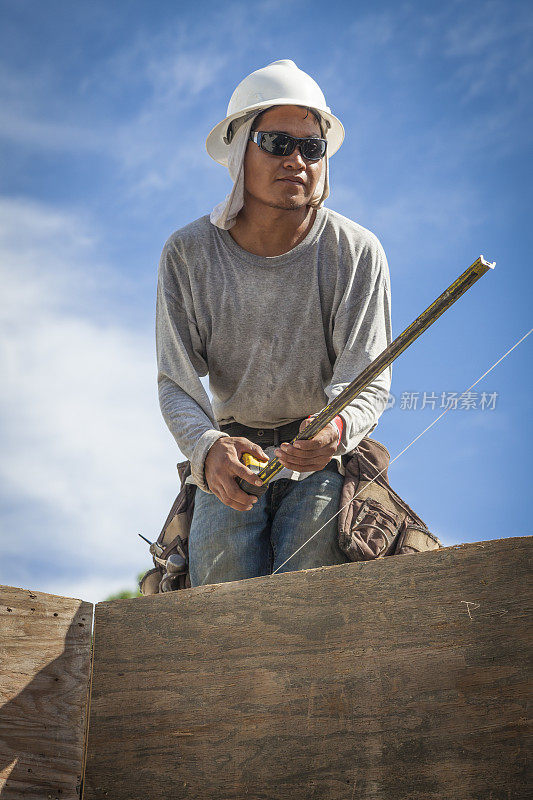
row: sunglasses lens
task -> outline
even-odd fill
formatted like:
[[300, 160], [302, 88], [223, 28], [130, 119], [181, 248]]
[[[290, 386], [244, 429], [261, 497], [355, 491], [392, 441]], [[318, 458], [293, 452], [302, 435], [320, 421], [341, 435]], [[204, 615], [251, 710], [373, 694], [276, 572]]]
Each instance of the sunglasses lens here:
[[303, 157], [309, 160], [318, 160], [324, 156], [326, 149], [326, 140], [311, 138], [301, 142], [301, 150]]
[[276, 156], [285, 156], [289, 155], [293, 152], [295, 145], [294, 139], [286, 134], [272, 132], [274, 133], [262, 133], [261, 148]]

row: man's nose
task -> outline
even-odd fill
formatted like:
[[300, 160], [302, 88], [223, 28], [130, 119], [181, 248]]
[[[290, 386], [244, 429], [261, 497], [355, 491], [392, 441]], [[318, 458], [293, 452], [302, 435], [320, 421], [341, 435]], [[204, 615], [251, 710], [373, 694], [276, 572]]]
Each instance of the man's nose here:
[[292, 153], [284, 158], [284, 163], [294, 168], [306, 168], [306, 163], [302, 156], [298, 145]]

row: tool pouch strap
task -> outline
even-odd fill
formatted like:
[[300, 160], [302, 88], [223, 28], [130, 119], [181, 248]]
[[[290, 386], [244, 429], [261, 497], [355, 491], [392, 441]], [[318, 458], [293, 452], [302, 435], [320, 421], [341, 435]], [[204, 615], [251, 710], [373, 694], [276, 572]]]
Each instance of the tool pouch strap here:
[[[164, 548], [160, 557], [164, 559], [173, 554], [182, 555], [186, 560], [188, 566], [188, 539], [194, 508], [194, 502], [197, 487], [193, 484], [185, 484], [185, 480], [191, 473], [191, 466], [189, 460], [178, 463], [177, 468], [181, 483], [181, 489], [173, 504], [156, 542]], [[143, 575], [139, 582], [139, 589], [143, 595], [155, 594], [161, 592], [161, 582], [166, 573], [164, 567], [154, 560], [154, 568]], [[191, 583], [188, 569], [182, 573], [176, 581], [175, 589], [191, 588]]]
[[341, 510], [338, 517], [338, 542], [341, 549], [351, 561], [369, 560], [391, 555], [405, 554], [441, 548], [442, 544], [417, 514], [389, 485], [387, 472], [391, 456], [386, 447], [376, 440], [365, 437], [352, 453], [343, 456], [343, 464], [346, 473], [340, 503]]

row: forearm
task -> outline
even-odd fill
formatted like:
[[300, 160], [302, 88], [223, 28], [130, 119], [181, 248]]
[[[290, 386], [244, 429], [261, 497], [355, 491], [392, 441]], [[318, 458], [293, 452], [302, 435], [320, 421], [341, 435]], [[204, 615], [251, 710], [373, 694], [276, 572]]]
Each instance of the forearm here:
[[217, 439], [229, 435], [219, 430], [212, 414], [208, 416], [196, 401], [167, 376], [159, 374], [158, 379], [159, 402], [163, 417], [181, 452], [191, 463], [192, 477], [204, 491], [210, 491], [205, 479], [205, 458], [211, 446]]
[[[164, 272], [159, 275], [156, 311], [156, 343], [158, 370], [158, 390], [160, 407], [163, 417], [181, 452], [190, 461], [193, 480], [205, 491], [210, 491], [205, 479], [205, 458], [209, 449], [218, 438], [227, 435], [220, 431], [208, 396], [198, 376], [207, 374], [207, 362], [202, 342], [195, 324], [186, 310], [184, 296], [179, 296], [176, 287], [173, 292], [164, 288]], [[162, 259], [162, 268], [166, 262]]]

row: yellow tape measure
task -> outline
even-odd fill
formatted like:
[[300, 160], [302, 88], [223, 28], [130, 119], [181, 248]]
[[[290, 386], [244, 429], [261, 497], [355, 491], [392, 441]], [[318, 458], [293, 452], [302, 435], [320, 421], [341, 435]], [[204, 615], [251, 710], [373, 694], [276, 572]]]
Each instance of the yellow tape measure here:
[[[243, 464], [255, 474], [258, 475], [266, 465], [267, 461], [260, 461], [249, 453], [243, 453], [240, 460]], [[267, 491], [268, 487], [266, 484], [259, 486], [254, 485], [242, 478], [238, 478], [237, 482], [240, 488], [247, 493], [258, 497], [262, 496]]]

